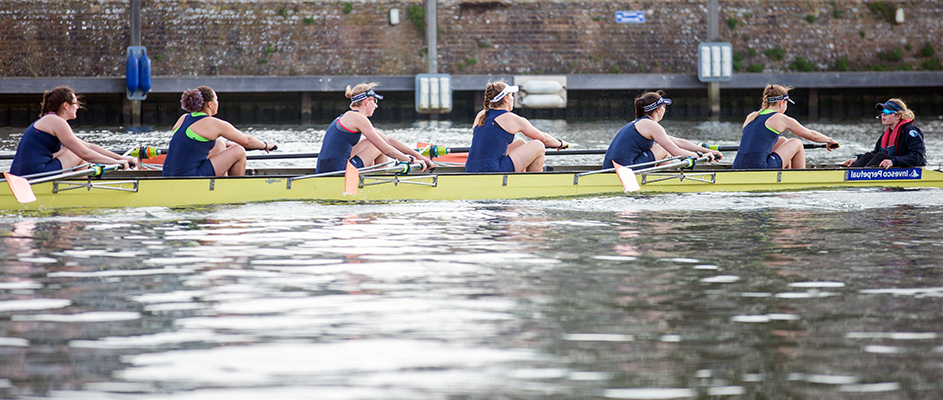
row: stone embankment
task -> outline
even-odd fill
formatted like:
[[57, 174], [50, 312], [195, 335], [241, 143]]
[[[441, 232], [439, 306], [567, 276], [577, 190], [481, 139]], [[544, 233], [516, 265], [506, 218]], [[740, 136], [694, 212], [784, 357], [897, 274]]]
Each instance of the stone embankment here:
[[[422, 1], [383, 0], [369, 1], [336, 1], [142, 0], [142, 44], [147, 46], [155, 76], [410, 75], [426, 71]], [[440, 0], [437, 4], [439, 72], [455, 74], [501, 74], [696, 73], [696, 48], [707, 36], [707, 0], [611, 1]], [[737, 72], [940, 70], [943, 47], [943, 3], [937, 0], [734, 0], [720, 0], [720, 40], [732, 43], [737, 57]], [[130, 43], [128, 0], [4, 0], [0, 5], [0, 77], [123, 77], [125, 49]], [[616, 23], [616, 11], [643, 11], [645, 23]], [[392, 9], [398, 10], [400, 22], [394, 25], [390, 19]], [[904, 22], [894, 20], [901, 8]]]

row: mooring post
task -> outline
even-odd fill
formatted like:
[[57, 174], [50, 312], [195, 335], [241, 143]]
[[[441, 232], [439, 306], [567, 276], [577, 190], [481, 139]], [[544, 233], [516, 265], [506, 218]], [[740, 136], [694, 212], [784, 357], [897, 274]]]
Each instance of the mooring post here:
[[[141, 28], [140, 24], [141, 0], [130, 0], [131, 11], [130, 14], [131, 22], [130, 32], [131, 40], [131, 46], [141, 46]], [[133, 126], [141, 126], [141, 100], [130, 100], [130, 106], [129, 108], [131, 124]]]
[[816, 88], [809, 89], [808, 103], [809, 121], [818, 121], [819, 117], [818, 108], [819, 98], [818, 89]]
[[[709, 0], [708, 5], [708, 42], [715, 42], [719, 41], [719, 7], [718, 0]], [[712, 121], [720, 121], [720, 82], [716, 81], [708, 82], [708, 93], [710, 108], [710, 117]]]

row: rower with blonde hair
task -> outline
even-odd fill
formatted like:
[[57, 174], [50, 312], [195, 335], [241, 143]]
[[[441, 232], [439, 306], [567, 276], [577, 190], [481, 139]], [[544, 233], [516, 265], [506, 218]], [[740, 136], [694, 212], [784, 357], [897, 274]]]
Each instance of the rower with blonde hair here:
[[787, 93], [794, 88], [777, 85], [767, 85], [764, 89], [761, 110], [750, 113], [743, 123], [741, 140], [736, 157], [733, 163], [733, 169], [801, 169], [806, 167], [803, 142], [798, 138], [786, 139], [781, 134], [787, 130], [798, 136], [814, 142], [825, 143], [827, 149], [831, 151], [840, 145], [837, 141], [814, 130], [806, 128], [795, 119], [784, 114], [788, 106], [787, 102], [794, 104]]
[[350, 100], [350, 110], [335, 119], [328, 127], [323, 140], [317, 163], [317, 173], [324, 173], [344, 170], [348, 161], [357, 169], [386, 162], [388, 158], [412, 164], [416, 162], [421, 163], [423, 171], [433, 166], [432, 161], [420, 154], [414, 149], [378, 131], [369, 119], [378, 107], [377, 101], [384, 98], [373, 90], [379, 83], [361, 83], [352, 88], [348, 86], [344, 95]]
[[[567, 143], [537, 129], [527, 119], [513, 113], [513, 95], [520, 90], [518, 86], [509, 85], [502, 81], [487, 84], [484, 95], [483, 110], [479, 112], [473, 125], [473, 137], [465, 167], [467, 172], [530, 172], [543, 170], [546, 146], [560, 150], [567, 148]], [[514, 137], [519, 132], [534, 140], [528, 142]]]

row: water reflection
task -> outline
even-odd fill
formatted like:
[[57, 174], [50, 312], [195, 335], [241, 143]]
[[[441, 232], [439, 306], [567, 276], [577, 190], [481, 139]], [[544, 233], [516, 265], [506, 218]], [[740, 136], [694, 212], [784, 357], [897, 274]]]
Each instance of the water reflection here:
[[368, 205], [329, 205], [295, 202], [173, 210], [153, 208], [40, 218], [14, 216], [0, 219], [0, 358], [0, 397], [173, 398], [265, 397], [347, 399], [535, 398], [935, 398], [943, 393], [937, 380], [943, 355], [938, 314], [943, 287], [939, 282], [941, 233], [939, 190], [903, 191], [856, 190], [786, 194], [663, 195], [551, 201], [399, 203]]

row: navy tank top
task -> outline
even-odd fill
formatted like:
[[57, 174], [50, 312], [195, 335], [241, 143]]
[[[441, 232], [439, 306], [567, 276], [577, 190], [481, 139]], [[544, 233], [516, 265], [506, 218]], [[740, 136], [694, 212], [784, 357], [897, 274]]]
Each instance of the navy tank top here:
[[35, 129], [34, 125], [30, 125], [26, 130], [18, 144], [10, 172], [15, 175], [26, 175], [56, 170], [61, 169], [61, 161], [54, 159], [54, 153], [59, 151], [62, 145], [58, 138], [46, 132]]
[[773, 152], [773, 149], [781, 134], [766, 126], [767, 120], [778, 112], [770, 110], [764, 110], [752, 121], [743, 128], [741, 139], [737, 154], [733, 163], [733, 169], [756, 169], [781, 168], [781, 165], [770, 165], [771, 161], [769, 157]]
[[183, 123], [174, 133], [169, 145], [168, 152], [163, 164], [162, 176], [211, 176], [215, 175], [208, 157], [210, 151], [216, 144], [216, 140], [210, 140], [202, 137], [190, 129], [191, 125], [210, 115], [203, 113], [192, 113], [185, 116]]
[[648, 139], [641, 135], [634, 125], [643, 118], [650, 119], [649, 117], [644, 116], [627, 124], [618, 132], [608, 148], [604, 158], [603, 165], [603, 169], [613, 168], [613, 161], [624, 166], [632, 165], [645, 162], [654, 161], [654, 156], [650, 151], [654, 143], [654, 139]]
[[509, 144], [513, 142], [514, 136], [503, 129], [495, 122], [495, 118], [509, 111], [490, 109], [486, 113], [483, 125], [473, 128], [473, 138], [465, 165], [466, 172], [514, 172], [514, 165], [507, 153]]
[[351, 155], [352, 147], [358, 143], [361, 137], [361, 132], [353, 132], [342, 125], [339, 121], [343, 115], [336, 118], [329, 126], [326, 131], [318, 157], [316, 169], [316, 173], [323, 173], [344, 170]]

